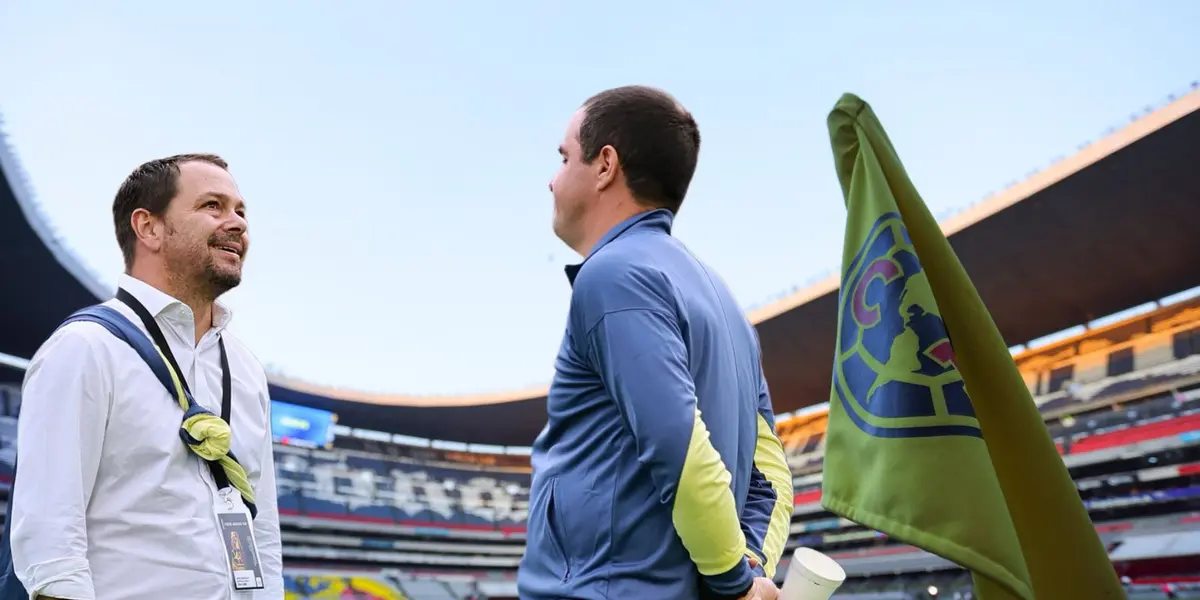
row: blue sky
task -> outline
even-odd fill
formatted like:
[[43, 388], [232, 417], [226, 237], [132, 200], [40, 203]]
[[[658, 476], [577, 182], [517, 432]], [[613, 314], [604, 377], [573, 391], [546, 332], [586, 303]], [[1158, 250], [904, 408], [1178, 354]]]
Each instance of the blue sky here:
[[871, 101], [935, 214], [950, 215], [1065, 155], [1200, 78], [1200, 3], [1189, 0], [1016, 2], [833, 3], [773, 2], [608, 2], [332, 2], [268, 0], [193, 3], [6, 0], [0, 8], [0, 113], [41, 205], [67, 243], [105, 282], [114, 283], [121, 266], [109, 216], [112, 196], [125, 175], [143, 160], [178, 152], [209, 151], [225, 155], [249, 205], [253, 245], [243, 285], [226, 297], [237, 313], [233, 327], [269, 367], [303, 379], [364, 390], [427, 395], [498, 391], [548, 382], [570, 295], [561, 266], [575, 259], [550, 231], [551, 201], [546, 185], [558, 165], [555, 149], [572, 111], [594, 91], [633, 82], [660, 86], [674, 93], [697, 117], [704, 140], [698, 172], [675, 232], [727, 279], [746, 308], [765, 303], [838, 267], [844, 214], [830, 158], [824, 119], [841, 92], [852, 91]]

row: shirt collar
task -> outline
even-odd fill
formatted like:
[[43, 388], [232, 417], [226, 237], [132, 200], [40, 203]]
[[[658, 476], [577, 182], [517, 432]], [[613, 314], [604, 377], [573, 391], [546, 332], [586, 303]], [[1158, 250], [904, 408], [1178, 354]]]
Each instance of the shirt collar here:
[[[135, 298], [156, 318], [178, 318], [180, 314], [187, 315], [194, 326], [194, 316], [189, 308], [183, 302], [128, 274], [122, 274], [119, 278], [119, 287], [126, 290]], [[213, 304], [213, 329], [218, 332], [226, 328], [232, 317], [232, 313], [226, 305], [218, 301]]]
[[673, 223], [674, 215], [670, 210], [661, 208], [640, 213], [628, 218], [612, 228], [607, 232], [580, 263], [566, 266], [565, 270], [568, 280], [572, 286], [579, 271], [585, 263], [603, 247], [626, 233], [641, 230], [658, 230], [670, 234]]

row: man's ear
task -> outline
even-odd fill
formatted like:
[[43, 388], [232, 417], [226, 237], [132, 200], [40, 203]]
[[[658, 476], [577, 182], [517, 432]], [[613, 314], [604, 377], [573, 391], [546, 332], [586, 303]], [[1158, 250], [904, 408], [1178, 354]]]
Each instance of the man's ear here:
[[144, 245], [152, 251], [156, 252], [161, 249], [165, 235], [165, 223], [162, 219], [152, 214], [147, 210], [138, 208], [130, 216], [132, 228], [140, 244]]
[[594, 161], [597, 166], [597, 176], [596, 187], [597, 191], [602, 191], [613, 185], [618, 180], [621, 170], [619, 157], [616, 150], [610, 145], [606, 145], [600, 151]]

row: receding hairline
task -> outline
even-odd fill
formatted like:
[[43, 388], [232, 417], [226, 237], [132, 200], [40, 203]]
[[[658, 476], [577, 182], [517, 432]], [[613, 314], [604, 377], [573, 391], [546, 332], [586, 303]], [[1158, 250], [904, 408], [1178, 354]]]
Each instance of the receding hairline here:
[[204, 154], [200, 155], [186, 155], [172, 162], [176, 171], [189, 164], [201, 164], [216, 167], [224, 171], [229, 172], [229, 164], [223, 157], [213, 154]]

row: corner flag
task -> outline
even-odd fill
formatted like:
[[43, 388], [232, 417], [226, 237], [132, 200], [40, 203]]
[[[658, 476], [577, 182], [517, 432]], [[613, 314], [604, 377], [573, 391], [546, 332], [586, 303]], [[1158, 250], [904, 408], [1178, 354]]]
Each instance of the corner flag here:
[[998, 330], [948, 242], [907, 175], [889, 139], [867, 103], [847, 93], [827, 117], [835, 163], [848, 210], [839, 301], [839, 319], [825, 459], [822, 505], [832, 512], [943, 557], [972, 571], [978, 596], [985, 600], [1101, 600], [1125, 598], [1114, 570], [1063, 463]]

